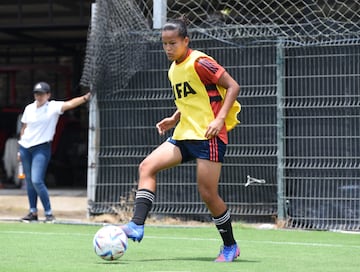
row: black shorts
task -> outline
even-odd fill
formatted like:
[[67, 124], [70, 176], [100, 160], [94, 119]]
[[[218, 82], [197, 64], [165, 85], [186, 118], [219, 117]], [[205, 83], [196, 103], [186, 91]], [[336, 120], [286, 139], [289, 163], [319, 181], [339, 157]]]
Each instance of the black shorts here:
[[198, 158], [200, 159], [204, 159], [216, 162], [223, 162], [226, 149], [226, 144], [224, 143], [217, 137], [212, 138], [208, 140], [175, 140], [170, 137], [166, 140], [179, 148], [182, 155], [182, 162], [193, 160]]

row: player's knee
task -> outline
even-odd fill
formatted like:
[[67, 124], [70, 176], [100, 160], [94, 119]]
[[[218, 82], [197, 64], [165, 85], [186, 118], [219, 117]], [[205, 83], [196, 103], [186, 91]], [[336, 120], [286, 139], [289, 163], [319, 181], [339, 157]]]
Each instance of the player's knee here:
[[149, 164], [146, 163], [146, 159], [144, 160], [139, 164], [138, 169], [139, 173], [141, 173], [145, 172], [148, 167], [147, 165]]
[[139, 164], [139, 166], [138, 168], [140, 176], [144, 176], [151, 175], [151, 176], [156, 174], [156, 171], [154, 167], [154, 163], [146, 158]]

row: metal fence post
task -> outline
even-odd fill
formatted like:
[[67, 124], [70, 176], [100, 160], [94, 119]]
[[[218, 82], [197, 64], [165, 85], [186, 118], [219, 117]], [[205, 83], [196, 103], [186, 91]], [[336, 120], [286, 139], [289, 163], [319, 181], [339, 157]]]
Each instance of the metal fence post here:
[[285, 222], [285, 212], [284, 189], [284, 132], [284, 117], [283, 106], [284, 86], [283, 82], [284, 72], [284, 48], [283, 41], [280, 37], [277, 43], [276, 54], [276, 69], [277, 75], [276, 79], [277, 85], [277, 209], [278, 219], [277, 223], [281, 225]]

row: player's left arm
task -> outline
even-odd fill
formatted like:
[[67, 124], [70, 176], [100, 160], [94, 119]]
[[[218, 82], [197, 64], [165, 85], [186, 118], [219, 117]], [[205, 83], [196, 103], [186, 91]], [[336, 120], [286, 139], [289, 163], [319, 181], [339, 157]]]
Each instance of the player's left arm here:
[[224, 99], [222, 106], [220, 110], [214, 120], [210, 122], [205, 133], [205, 137], [210, 138], [217, 136], [220, 132], [225, 123], [225, 120], [228, 114], [240, 91], [240, 87], [236, 81], [225, 71], [224, 71], [218, 80], [217, 84], [223, 87], [227, 90]]
[[87, 94], [77, 97], [74, 98], [64, 102], [62, 106], [61, 111], [64, 112], [68, 110], [73, 109], [89, 101], [90, 97], [90, 92], [87, 93]]
[[227, 73], [229, 72], [224, 71], [217, 83], [217, 85], [219, 85], [223, 87], [227, 90], [226, 93], [221, 110], [219, 112], [216, 118], [222, 119], [224, 121], [230, 109], [236, 100], [238, 96], [240, 91], [240, 87], [238, 83]]
[[222, 106], [215, 119], [209, 124], [206, 132], [204, 137], [210, 138], [218, 135], [224, 125], [227, 116], [240, 91], [240, 87], [237, 82], [233, 79], [223, 67], [217, 63], [214, 59], [205, 57], [205, 58], [199, 58], [195, 64], [196, 73], [197, 72], [204, 85], [211, 84], [215, 84], [221, 86], [227, 90], [223, 101]]

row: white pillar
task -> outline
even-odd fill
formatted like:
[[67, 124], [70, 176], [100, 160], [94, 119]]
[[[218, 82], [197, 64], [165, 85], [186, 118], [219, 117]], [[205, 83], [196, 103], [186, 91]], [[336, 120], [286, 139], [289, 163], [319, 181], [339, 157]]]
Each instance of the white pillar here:
[[[96, 187], [97, 175], [97, 164], [98, 160], [97, 157], [99, 145], [98, 120], [99, 120], [98, 113], [98, 109], [96, 93], [93, 93], [89, 102], [89, 118], [88, 141], [88, 158], [87, 181], [87, 198], [88, 206], [87, 217], [91, 216], [89, 212], [92, 204], [95, 200]], [[95, 26], [96, 20], [96, 3], [93, 3], [91, 7], [91, 22], [92, 30]], [[90, 86], [90, 90], [94, 91], [92, 86]], [[92, 33], [89, 34], [92, 35]]]
[[162, 27], [165, 23], [167, 19], [167, 0], [153, 0], [153, 28], [156, 29], [161, 29]]

